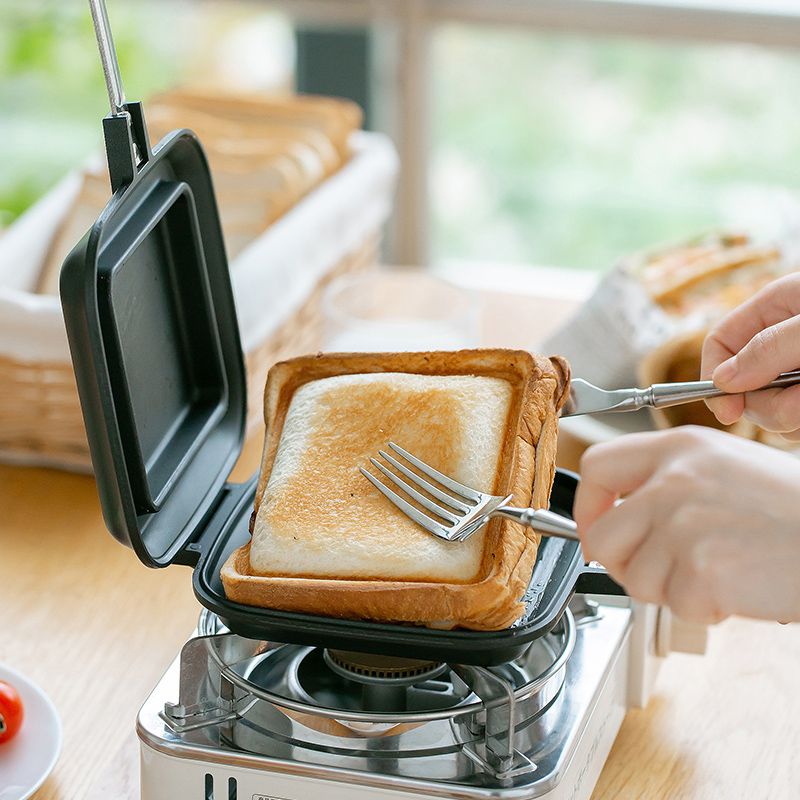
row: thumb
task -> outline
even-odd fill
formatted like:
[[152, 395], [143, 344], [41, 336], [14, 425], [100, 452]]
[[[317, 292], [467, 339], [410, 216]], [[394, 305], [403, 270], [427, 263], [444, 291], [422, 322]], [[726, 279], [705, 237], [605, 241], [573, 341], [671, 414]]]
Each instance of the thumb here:
[[754, 335], [737, 354], [718, 365], [712, 375], [712, 379], [719, 388], [730, 393], [736, 393], [750, 391], [760, 388], [782, 373], [800, 367], [800, 315], [766, 328]]

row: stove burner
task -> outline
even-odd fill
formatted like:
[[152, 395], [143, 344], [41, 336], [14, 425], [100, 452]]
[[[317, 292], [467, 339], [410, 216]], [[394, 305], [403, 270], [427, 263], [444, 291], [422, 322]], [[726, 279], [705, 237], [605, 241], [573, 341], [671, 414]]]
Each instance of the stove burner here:
[[439, 675], [447, 668], [444, 663], [328, 649], [323, 652], [325, 660], [329, 667], [342, 676], [362, 683], [383, 682], [391, 682], [397, 685], [410, 685]]
[[[394, 713], [451, 707], [463, 701], [468, 691], [458, 680], [455, 688], [449, 675], [437, 680], [447, 669], [447, 665], [408, 659], [390, 659], [377, 656], [339, 651], [325, 651], [315, 648], [297, 654], [286, 675], [287, 686], [295, 698], [313, 705], [355, 711]], [[250, 674], [250, 680], [273, 680], [257, 669], [258, 675]]]

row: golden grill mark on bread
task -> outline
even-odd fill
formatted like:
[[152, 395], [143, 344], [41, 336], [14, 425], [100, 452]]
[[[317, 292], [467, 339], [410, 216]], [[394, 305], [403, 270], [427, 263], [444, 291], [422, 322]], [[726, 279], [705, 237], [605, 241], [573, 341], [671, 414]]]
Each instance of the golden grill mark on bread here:
[[[261, 510], [269, 502], [267, 488], [278, 459], [279, 447], [293, 397], [304, 385], [334, 376], [398, 373], [420, 376], [477, 376], [504, 380], [511, 389], [511, 400], [492, 492], [511, 494], [513, 504], [547, 507], [555, 468], [558, 412], [569, 390], [569, 368], [564, 359], [511, 350], [487, 349], [450, 352], [361, 354], [323, 354], [298, 358], [276, 364], [270, 372], [265, 393], [266, 438], [250, 531], [257, 535]], [[477, 630], [505, 629], [526, 610], [520, 601], [526, 591], [535, 562], [539, 535], [508, 520], [494, 519], [481, 532], [480, 566], [473, 581], [378, 578], [362, 580], [338, 576], [314, 577], [255, 573], [250, 562], [251, 542], [233, 552], [220, 573], [229, 600], [268, 608], [345, 618], [411, 623], [442, 628], [462, 627]], [[418, 452], [422, 442], [399, 442]], [[452, 546], [467, 547], [472, 540]]]
[[511, 399], [511, 385], [503, 379], [471, 376], [424, 376], [388, 373], [331, 377], [305, 385], [295, 393], [285, 419], [280, 445], [257, 517], [250, 555], [252, 569], [259, 574], [322, 577], [468, 582], [476, 579], [482, 561], [483, 537], [480, 533], [458, 547], [430, 536], [388, 502], [357, 470], [390, 441], [409, 444], [424, 461], [462, 482], [494, 491]]

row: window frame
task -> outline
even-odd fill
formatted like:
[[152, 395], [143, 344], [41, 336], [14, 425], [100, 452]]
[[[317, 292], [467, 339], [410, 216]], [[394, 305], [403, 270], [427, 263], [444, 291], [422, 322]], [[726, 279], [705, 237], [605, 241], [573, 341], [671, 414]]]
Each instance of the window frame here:
[[399, 264], [429, 265], [429, 211], [430, 67], [431, 36], [436, 27], [448, 23], [524, 27], [533, 30], [604, 36], [630, 36], [674, 40], [744, 43], [783, 48], [800, 48], [800, 0], [283, 0], [281, 0], [268, 2], [304, 26], [349, 25], [371, 29], [385, 63], [373, 82], [377, 127], [388, 132], [397, 144], [402, 165], [386, 260]]

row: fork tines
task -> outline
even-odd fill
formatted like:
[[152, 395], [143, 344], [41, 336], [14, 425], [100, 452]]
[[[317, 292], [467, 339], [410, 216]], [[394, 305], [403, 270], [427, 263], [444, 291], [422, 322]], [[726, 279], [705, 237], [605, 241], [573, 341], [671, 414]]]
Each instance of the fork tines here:
[[[461, 531], [456, 535], [449, 534], [449, 529], [457, 523], [463, 522], [466, 516], [475, 511], [482, 498], [480, 493], [455, 481], [448, 476], [437, 471], [391, 441], [388, 446], [404, 460], [399, 460], [382, 449], [378, 454], [408, 480], [404, 480], [375, 458], [369, 460], [401, 495], [361, 467], [361, 472], [382, 494], [419, 525], [438, 537], [451, 541], [459, 541], [467, 536]], [[438, 519], [428, 516], [405, 498], [410, 498], [435, 515]], [[432, 480], [427, 480], [402, 462], [411, 465]]]

